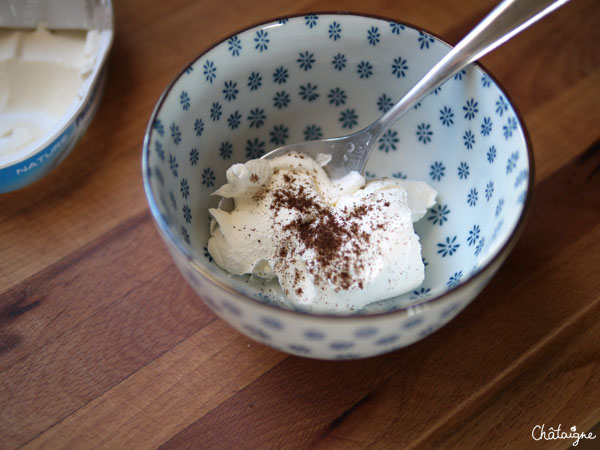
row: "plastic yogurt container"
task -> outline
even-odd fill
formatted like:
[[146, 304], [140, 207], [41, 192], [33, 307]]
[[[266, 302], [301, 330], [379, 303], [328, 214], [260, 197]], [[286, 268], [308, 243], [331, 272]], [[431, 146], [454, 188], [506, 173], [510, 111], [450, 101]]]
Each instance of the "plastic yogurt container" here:
[[110, 0], [66, 1], [61, 2], [45, 1], [22, 2], [13, 0], [0, 4], [0, 193], [16, 190], [26, 186], [46, 175], [68, 155], [89, 125], [98, 107], [106, 78], [105, 64], [113, 39], [113, 10]]

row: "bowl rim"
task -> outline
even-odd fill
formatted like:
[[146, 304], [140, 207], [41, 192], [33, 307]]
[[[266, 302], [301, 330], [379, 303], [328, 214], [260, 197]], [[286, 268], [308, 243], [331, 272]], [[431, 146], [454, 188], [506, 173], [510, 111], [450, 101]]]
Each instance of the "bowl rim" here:
[[[142, 175], [144, 189], [152, 217], [163, 239], [168, 240], [205, 279], [243, 301], [278, 313], [298, 317], [342, 321], [351, 321], [385, 317], [402, 317], [420, 308], [434, 304], [442, 303], [449, 298], [468, 289], [486, 276], [491, 269], [499, 269], [516, 244], [523, 231], [529, 216], [533, 193], [535, 174], [534, 157], [531, 139], [521, 114], [501, 83], [478, 61], [471, 63], [483, 71], [497, 86], [513, 109], [522, 130], [528, 159], [528, 173], [526, 197], [516, 224], [504, 243], [490, 260], [458, 285], [430, 298], [422, 299], [389, 311], [364, 314], [342, 314], [311, 312], [279, 307], [251, 297], [222, 282], [207, 271], [203, 270], [196, 253], [189, 250], [180, 243], [178, 237], [174, 235], [160, 212], [150, 183], [148, 157], [150, 150], [150, 139], [154, 123], [167, 97], [176, 84], [189, 68], [214, 48], [227, 42], [231, 38], [246, 31], [259, 28], [284, 19], [290, 19], [312, 15], [322, 16], [327, 15], [353, 16], [396, 23], [430, 35], [449, 48], [454, 47], [438, 35], [409, 22], [394, 19], [381, 15], [350, 11], [328, 10], [321, 10], [274, 17], [240, 28], [208, 46], [189, 62], [175, 75], [161, 94], [154, 107], [145, 131], [142, 144]], [[202, 298], [198, 292], [194, 293]]]
[[[54, 131], [52, 135], [47, 136], [46, 139], [38, 144], [26, 153], [19, 154], [15, 159], [9, 159], [4, 163], [0, 163], [0, 170], [8, 169], [44, 151], [72, 125], [75, 120], [87, 106], [94, 92], [94, 87], [103, 74], [106, 62], [115, 38], [115, 18], [112, 0], [106, 0], [105, 8], [109, 16], [109, 28], [100, 31], [109, 31], [109, 37], [106, 47], [99, 53], [97, 62], [94, 63], [94, 68], [91, 74], [91, 78], [85, 91], [85, 95], [79, 102], [77, 107], [67, 119], [64, 115], [56, 123], [64, 122], [62, 126]], [[83, 30], [87, 32], [92, 30]]]

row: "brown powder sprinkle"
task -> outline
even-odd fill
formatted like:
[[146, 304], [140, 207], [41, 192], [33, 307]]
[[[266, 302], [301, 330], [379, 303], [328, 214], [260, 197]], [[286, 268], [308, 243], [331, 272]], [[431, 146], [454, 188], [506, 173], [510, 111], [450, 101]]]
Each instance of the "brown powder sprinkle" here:
[[257, 174], [256, 173], [252, 173], [249, 178], [251, 182], [256, 183], [259, 181], [259, 178]]
[[[368, 248], [370, 234], [361, 230], [360, 224], [363, 217], [374, 209], [372, 205], [360, 205], [350, 209], [346, 208], [342, 211], [344, 215], [336, 214], [333, 208], [319, 200], [315, 195], [308, 193], [303, 185], [289, 185], [273, 190], [270, 208], [275, 218], [282, 209], [295, 210], [300, 215], [284, 227], [284, 231], [291, 234], [290, 238], [283, 239], [278, 250], [281, 265], [289, 268], [295, 258], [303, 256], [305, 252], [310, 250], [314, 252], [316, 264], [307, 263], [307, 267], [313, 276], [316, 284], [320, 274], [337, 286], [337, 290], [348, 290], [355, 284], [362, 289], [364, 283], [358, 278], [364, 269], [360, 256]], [[303, 244], [302, 247], [294, 249], [292, 245], [292, 236]], [[297, 287], [301, 280], [297, 271], [293, 284]], [[286, 174], [283, 181], [296, 181]], [[296, 288], [295, 292], [301, 296], [301, 292]]]
[[252, 197], [252, 200], [257, 203], [261, 202], [265, 197], [268, 191], [267, 188], [261, 188], [263, 189], [259, 189]]
[[294, 209], [301, 213], [308, 213], [312, 212], [317, 213], [321, 213], [324, 208], [316, 202], [314, 198], [306, 194], [305, 191], [304, 186], [300, 185], [295, 191], [293, 188], [278, 189], [273, 192], [273, 200], [270, 207], [271, 210], [277, 211], [283, 208]]

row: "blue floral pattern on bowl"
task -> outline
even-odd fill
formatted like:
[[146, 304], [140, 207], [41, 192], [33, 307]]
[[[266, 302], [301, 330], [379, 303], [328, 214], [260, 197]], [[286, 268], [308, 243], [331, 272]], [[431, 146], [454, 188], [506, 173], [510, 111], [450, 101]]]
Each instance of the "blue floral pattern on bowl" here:
[[[259, 157], [274, 148], [294, 142], [348, 134], [363, 128], [391, 107], [439, 59], [449, 51], [449, 46], [426, 32], [397, 22], [346, 14], [321, 14], [289, 18], [254, 27], [228, 38], [193, 61], [166, 91], [153, 114], [144, 143], [144, 176], [151, 209], [168, 246], [182, 272], [214, 311], [242, 332], [255, 339], [291, 353], [328, 359], [361, 357], [392, 350], [423, 338], [448, 321], [480, 291], [514, 244], [530, 195], [532, 173], [531, 154], [522, 123], [504, 93], [481, 67], [474, 65], [454, 76], [418, 104], [382, 137], [368, 163], [366, 177], [407, 178], [426, 181], [439, 192], [437, 203], [416, 226], [422, 245], [426, 271], [424, 285], [399, 297], [373, 304], [354, 317], [319, 316], [316, 322], [327, 327], [309, 325], [317, 316], [279, 309], [276, 289], [243, 277], [233, 277], [217, 267], [206, 250], [210, 223], [208, 212], [219, 200], [209, 194], [225, 182], [225, 171], [231, 164]], [[395, 325], [383, 326], [391, 316]], [[398, 328], [398, 317], [408, 318]]]

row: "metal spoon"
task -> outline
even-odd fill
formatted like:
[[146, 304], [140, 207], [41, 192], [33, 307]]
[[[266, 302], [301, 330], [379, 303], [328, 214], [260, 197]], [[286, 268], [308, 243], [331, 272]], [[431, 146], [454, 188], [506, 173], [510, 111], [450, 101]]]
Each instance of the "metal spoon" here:
[[504, 0], [493, 10], [464, 38], [442, 59], [419, 80], [410, 91], [387, 112], [367, 127], [355, 133], [345, 136], [314, 141], [307, 141], [284, 146], [265, 154], [262, 158], [270, 159], [289, 152], [301, 152], [315, 157], [319, 154], [331, 155], [331, 160], [324, 168], [332, 180], [338, 179], [352, 171], [363, 172], [368, 159], [379, 138], [403, 115], [414, 105], [438, 86], [466, 66], [480, 58], [535, 22], [564, 4], [570, 0]]

